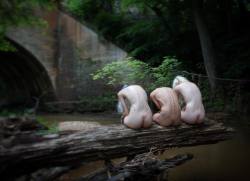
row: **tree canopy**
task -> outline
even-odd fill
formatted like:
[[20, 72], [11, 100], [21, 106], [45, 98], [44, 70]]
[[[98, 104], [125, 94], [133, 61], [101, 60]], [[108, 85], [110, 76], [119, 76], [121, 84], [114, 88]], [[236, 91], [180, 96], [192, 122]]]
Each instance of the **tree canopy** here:
[[[205, 73], [206, 65], [204, 65], [199, 37], [194, 16], [192, 3], [196, 0], [153, 0], [80, 0], [64, 0], [64, 8], [79, 19], [88, 23], [105, 37], [111, 40], [129, 52], [130, 56], [133, 56], [154, 66], [160, 64], [164, 56], [175, 56], [181, 60], [186, 69], [194, 72]], [[236, 78], [242, 77], [247, 78], [246, 73], [249, 69], [249, 65], [246, 60], [250, 57], [248, 42], [250, 38], [249, 33], [249, 23], [248, 19], [249, 15], [250, 5], [249, 1], [239, 1], [228, 0], [222, 1], [212, 0], [210, 1], [201, 1], [198, 7], [202, 10], [203, 20], [209, 34], [216, 56], [214, 68], [218, 72], [217, 76]]]
[[43, 24], [45, 23], [41, 20], [37, 20], [39, 19], [35, 16], [34, 15], [34, 8], [45, 8], [52, 7], [52, 3], [48, 0], [21, 0], [23, 1], [17, 0], [1, 0], [0, 3], [0, 50], [4, 51], [13, 50], [13, 48], [8, 41], [4, 38], [6, 30], [10, 27], [17, 26], [26, 25]]
[[[207, 1], [203, 0], [132, 0], [64, 0], [62, 7], [76, 18], [86, 24], [86, 23], [107, 39], [112, 41], [127, 51], [129, 55], [154, 67], [161, 66], [165, 56], [175, 57], [181, 63], [183, 70], [193, 73], [185, 75], [194, 80], [202, 81], [203, 93], [207, 102], [211, 94], [210, 87], [216, 95], [215, 91], [219, 91], [221, 96], [225, 98], [229, 96], [230, 100], [235, 99], [240, 99], [240, 94], [239, 90], [245, 90], [245, 97], [249, 97], [248, 93], [250, 89], [249, 81], [250, 62], [249, 64], [250, 52], [250, 48], [249, 44], [250, 36], [250, 24], [249, 20], [250, 12], [250, 0], [211, 0]], [[199, 74], [205, 75], [201, 78]], [[223, 105], [227, 104], [225, 100]], [[210, 88], [208, 86], [209, 82]]]
[[[111, 41], [127, 51], [136, 61], [129, 62], [125, 61], [124, 65], [119, 62], [109, 65], [115, 73], [115, 68], [130, 66], [143, 67], [144, 72], [139, 71], [134, 75], [139, 77], [150, 74], [146, 71], [150, 70], [151, 79], [160, 82], [164, 76], [174, 76], [160, 73], [156, 79], [157, 73], [152, 70], [165, 65], [165, 57], [174, 57], [181, 65], [182, 70], [192, 73], [187, 75], [194, 80], [202, 79], [200, 74], [204, 75], [202, 78], [206, 93], [210, 93], [210, 87], [214, 90], [222, 92], [222, 97], [227, 98], [224, 94], [231, 95], [229, 92], [241, 94], [239, 90], [243, 89], [247, 95], [250, 89], [249, 81], [250, 77], [249, 73], [250, 69], [250, 48], [249, 44], [250, 38], [250, 24], [249, 20], [250, 14], [250, 0], [211, 0], [207, 1], [203, 0], [60, 0], [53, 1], [49, 0], [2, 0], [0, 3], [0, 51], [9, 51], [13, 49], [5, 38], [5, 32], [9, 27], [27, 25], [44, 24], [43, 20], [38, 20], [34, 15], [34, 8], [47, 8], [52, 6], [57, 3], [58, 7], [70, 14], [75, 18], [91, 27], [102, 36]], [[179, 71], [178, 67], [174, 67], [177, 73]], [[105, 73], [100, 71], [98, 75], [102, 78], [101, 73]]]

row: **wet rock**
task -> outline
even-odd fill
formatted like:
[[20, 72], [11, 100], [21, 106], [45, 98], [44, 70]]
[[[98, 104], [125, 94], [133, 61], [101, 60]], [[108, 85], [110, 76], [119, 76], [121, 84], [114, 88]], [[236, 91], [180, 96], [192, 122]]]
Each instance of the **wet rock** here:
[[92, 130], [96, 128], [100, 127], [100, 124], [96, 122], [92, 122], [78, 121], [66, 121], [64, 122], [60, 122], [58, 127], [59, 129], [59, 131], [76, 131], [85, 130], [87, 131]]

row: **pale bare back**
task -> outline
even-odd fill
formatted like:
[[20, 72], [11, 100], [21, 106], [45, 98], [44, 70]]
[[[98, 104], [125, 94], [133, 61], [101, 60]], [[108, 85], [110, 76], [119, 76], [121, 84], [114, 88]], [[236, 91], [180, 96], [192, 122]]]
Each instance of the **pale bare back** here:
[[173, 89], [166, 87], [156, 88], [150, 95], [150, 98], [155, 104], [160, 111], [159, 112], [154, 114], [153, 117], [153, 121], [154, 121], [163, 126], [169, 126], [173, 125], [175, 126], [180, 124], [181, 122], [180, 120], [181, 116], [181, 112], [180, 107], [178, 103], [178, 99], [176, 94], [173, 90]]
[[137, 85], [131, 85], [127, 87], [118, 92], [118, 98], [122, 105], [123, 109], [123, 116], [124, 118], [123, 123], [128, 127], [134, 129], [143, 128], [147, 128], [151, 126], [152, 124], [152, 113], [148, 104], [148, 102], [147, 95], [145, 91], [141, 86]]
[[[203, 122], [205, 117], [205, 110], [202, 102], [202, 98], [201, 93], [199, 89], [195, 84], [191, 82], [186, 79], [184, 79], [180, 81], [175, 81], [177, 82], [173, 87], [177, 94], [183, 96], [184, 100], [186, 104], [184, 108], [182, 109], [181, 114], [181, 119], [185, 122], [189, 124], [198, 124]], [[176, 77], [180, 77], [182, 76], [178, 76]]]

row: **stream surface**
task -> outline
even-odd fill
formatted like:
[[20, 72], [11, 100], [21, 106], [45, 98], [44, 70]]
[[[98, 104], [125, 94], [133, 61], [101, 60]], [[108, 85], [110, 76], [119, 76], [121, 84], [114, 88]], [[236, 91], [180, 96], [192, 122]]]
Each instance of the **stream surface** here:
[[[233, 139], [215, 144], [198, 146], [181, 148], [175, 148], [165, 151], [161, 158], [165, 158], [173, 156], [177, 154], [190, 153], [194, 155], [194, 158], [190, 161], [171, 170], [168, 177], [170, 181], [219, 181], [226, 181], [237, 180], [241, 181], [250, 180], [250, 165], [249, 167], [250, 159], [250, 121], [249, 116], [239, 115], [222, 120], [237, 131], [233, 138]], [[63, 114], [47, 115], [40, 115], [46, 119], [54, 122], [67, 121], [84, 121], [97, 122], [103, 125], [108, 124], [120, 124], [120, 119], [118, 114], [95, 114], [73, 115]], [[103, 167], [103, 161], [97, 161], [88, 164], [63, 176], [58, 180], [63, 181], [69, 181], [96, 170], [97, 169]], [[123, 159], [117, 159], [117, 163]]]

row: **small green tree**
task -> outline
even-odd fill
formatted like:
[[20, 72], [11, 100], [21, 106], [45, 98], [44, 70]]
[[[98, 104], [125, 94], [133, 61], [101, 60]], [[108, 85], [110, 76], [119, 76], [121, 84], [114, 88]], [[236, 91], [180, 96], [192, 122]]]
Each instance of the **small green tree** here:
[[152, 69], [152, 71], [154, 82], [153, 84], [154, 88], [164, 86], [171, 87], [171, 84], [175, 76], [179, 73], [181, 68], [181, 64], [176, 58], [172, 57], [164, 57], [164, 59], [162, 63], [157, 67]]
[[140, 61], [133, 58], [128, 58], [122, 61], [118, 61], [107, 64], [101, 69], [96, 72], [96, 73], [92, 75], [93, 79], [96, 80], [100, 79], [105, 81], [109, 85], [114, 85], [112, 86], [128, 84], [129, 85], [133, 84], [137, 84], [143, 86], [146, 90], [151, 91], [157, 87], [170, 86], [173, 79], [175, 75], [177, 75], [180, 68], [180, 63], [177, 59], [169, 57], [165, 57], [161, 65], [155, 68], [153, 68], [146, 63]]
[[120, 61], [116, 61], [105, 65], [102, 69], [98, 70], [95, 74], [92, 75], [94, 80], [101, 79], [105, 81], [108, 85], [112, 85], [114, 86], [119, 85], [130, 84], [128, 85], [135, 84], [139, 84], [147, 87], [151, 79], [151, 69], [149, 65], [148, 64], [138, 60], [131, 58], [127, 58], [124, 60]]

